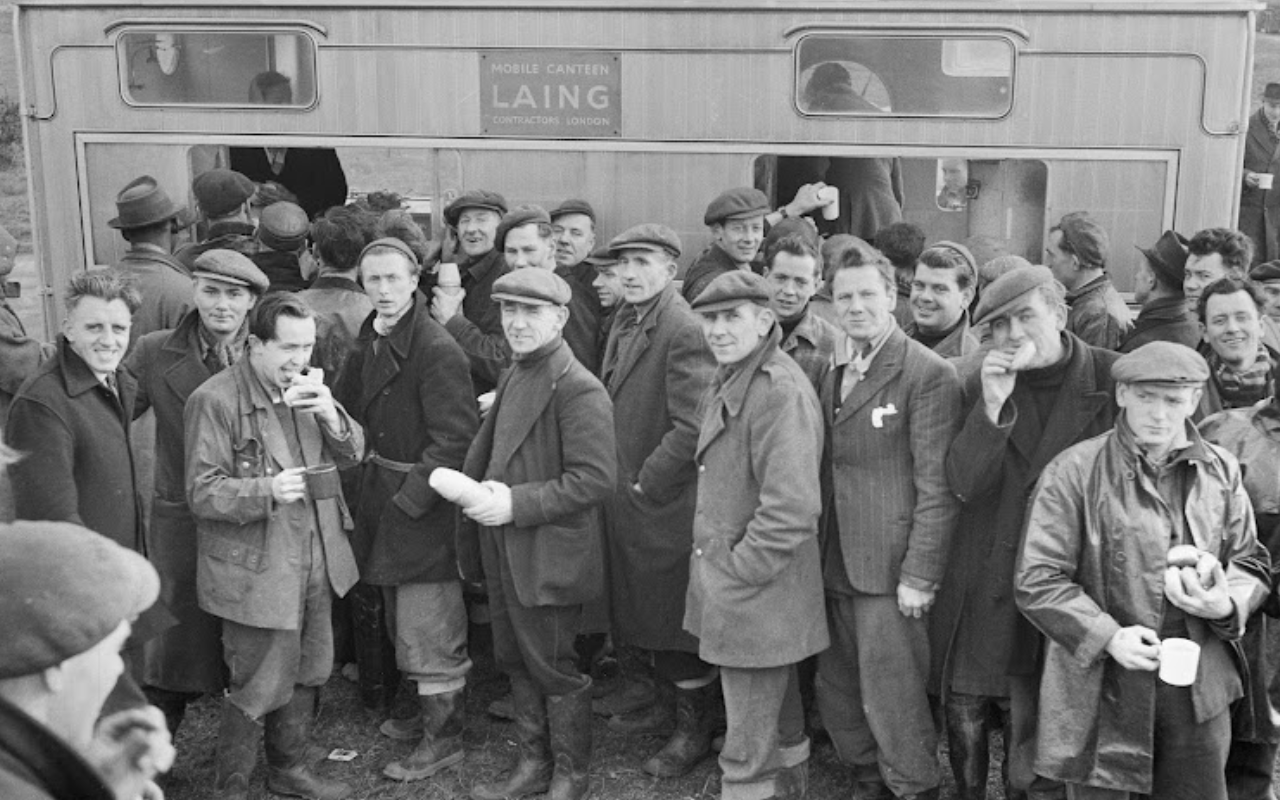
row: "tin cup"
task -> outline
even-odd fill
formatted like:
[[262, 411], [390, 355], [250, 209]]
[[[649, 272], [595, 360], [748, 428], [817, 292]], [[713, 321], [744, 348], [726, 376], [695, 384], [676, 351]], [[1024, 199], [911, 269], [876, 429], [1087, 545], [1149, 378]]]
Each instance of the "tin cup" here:
[[1159, 667], [1159, 676], [1162, 681], [1172, 686], [1191, 686], [1194, 682], [1197, 672], [1200, 649], [1199, 645], [1188, 639], [1174, 637], [1162, 640], [1160, 644]]
[[448, 295], [456, 295], [461, 289], [461, 279], [458, 264], [449, 262], [443, 262], [438, 265], [437, 272], [437, 286]]
[[313, 500], [329, 499], [337, 497], [341, 494], [341, 482], [336, 465], [331, 463], [307, 467], [304, 475], [307, 494]]
[[827, 185], [820, 189], [816, 196], [825, 203], [822, 207], [822, 212], [823, 218], [830, 221], [838, 218], [840, 213], [839, 191], [838, 187]]
[[1258, 187], [1263, 190], [1268, 190], [1272, 189], [1274, 179], [1274, 175], [1267, 173], [1257, 173]]

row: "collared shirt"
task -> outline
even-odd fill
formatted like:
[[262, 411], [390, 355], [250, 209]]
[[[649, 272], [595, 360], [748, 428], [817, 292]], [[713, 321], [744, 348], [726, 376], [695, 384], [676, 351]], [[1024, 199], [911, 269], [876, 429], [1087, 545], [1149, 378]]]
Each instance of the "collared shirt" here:
[[864, 354], [855, 351], [850, 359], [846, 362], [841, 385], [841, 399], [843, 400], [867, 372], [893, 330], [897, 327], [896, 320], [890, 318], [890, 322], [881, 333], [871, 344]]
[[616, 313], [602, 364], [602, 380], [607, 386], [614, 368], [625, 359], [634, 346], [643, 321], [653, 310], [666, 293], [674, 291], [674, 286], [670, 283], [653, 297], [638, 304], [623, 303]]

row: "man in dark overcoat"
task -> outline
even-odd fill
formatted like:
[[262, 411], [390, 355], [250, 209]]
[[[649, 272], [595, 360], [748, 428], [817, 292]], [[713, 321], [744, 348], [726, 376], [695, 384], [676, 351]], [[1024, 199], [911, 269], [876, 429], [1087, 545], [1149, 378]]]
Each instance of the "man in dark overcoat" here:
[[228, 249], [250, 256], [257, 252], [258, 246], [255, 236], [255, 227], [250, 216], [251, 201], [255, 192], [254, 183], [240, 172], [221, 168], [208, 170], [195, 177], [192, 188], [202, 220], [206, 226], [202, 240], [180, 247], [173, 256], [190, 270], [199, 254], [211, 249]]
[[[612, 494], [617, 476], [612, 405], [603, 386], [574, 356], [562, 336], [573, 294], [568, 282], [546, 269], [521, 269], [499, 278], [493, 286], [515, 362], [499, 383], [497, 397], [469, 451], [464, 472], [492, 490], [488, 501], [462, 509], [469, 520], [460, 529], [459, 553], [479, 550], [482, 575], [467, 575], [486, 582], [497, 664], [511, 679], [519, 759], [506, 778], [472, 787], [475, 800], [498, 800], [547, 791], [553, 800], [579, 800], [587, 794], [591, 746], [591, 678], [578, 670], [574, 645], [585, 603], [598, 598], [604, 586], [600, 506]], [[464, 573], [474, 573], [474, 559], [463, 559]]]
[[413, 720], [388, 720], [381, 729], [394, 739], [422, 737], [416, 749], [405, 759], [388, 764], [384, 773], [397, 780], [420, 780], [461, 762], [464, 688], [471, 663], [467, 654], [467, 619], [455, 552], [455, 509], [429, 486], [428, 477], [437, 467], [460, 468], [480, 422], [466, 356], [446, 330], [432, 319], [417, 288], [421, 268], [411, 249], [398, 239], [383, 238], [370, 243], [358, 258], [365, 290], [374, 305], [336, 387], [336, 395], [365, 428], [370, 450], [363, 468], [353, 545], [364, 583], [382, 588], [399, 668], [417, 686], [419, 713]]
[[1143, 255], [1134, 276], [1134, 300], [1142, 306], [1133, 327], [1120, 343], [1118, 352], [1128, 353], [1151, 341], [1172, 341], [1195, 349], [1201, 340], [1200, 329], [1194, 310], [1188, 308], [1183, 288], [1188, 254], [1186, 240], [1175, 231], [1167, 229], [1151, 248], [1139, 248]]
[[123, 365], [136, 378], [138, 387], [133, 413], [135, 418], [151, 408], [155, 413], [155, 478], [146, 553], [161, 576], [162, 598], [178, 623], [147, 643], [143, 687], [150, 701], [164, 711], [171, 733], [176, 733], [189, 702], [204, 694], [219, 694], [226, 685], [222, 664], [221, 626], [219, 620], [199, 608], [196, 592], [197, 534], [186, 498], [184, 410], [188, 397], [211, 376], [238, 362], [244, 351], [249, 310], [268, 287], [268, 279], [247, 257], [229, 250], [209, 250], [196, 259], [194, 277], [188, 281], [195, 308], [186, 314], [173, 330], [155, 331], [139, 339]]
[[681, 245], [676, 233], [663, 225], [643, 224], [629, 229], [609, 242], [625, 304], [617, 312], [604, 353], [601, 377], [614, 403], [618, 456], [617, 488], [607, 514], [608, 559], [614, 632], [621, 642], [650, 652], [669, 717], [672, 693], [678, 710], [676, 730], [661, 751], [643, 765], [648, 773], [661, 776], [683, 775], [710, 753], [712, 715], [716, 700], [716, 669], [699, 658], [697, 639], [683, 629], [697, 483], [694, 455], [699, 425], [698, 404], [712, 377], [715, 365], [701, 333], [699, 322], [673, 284]]
[[997, 712], [1005, 718], [1007, 791], [1030, 791], [1029, 797], [1060, 797], [1061, 787], [1040, 780], [1032, 786], [1038, 635], [1017, 612], [1012, 591], [1014, 564], [1025, 518], [1026, 500], [1045, 465], [1066, 447], [1110, 430], [1115, 416], [1110, 369], [1115, 353], [1090, 346], [1066, 330], [1065, 291], [1046, 267], [1029, 265], [1011, 270], [986, 287], [976, 310], [975, 323], [991, 326], [994, 347], [963, 376], [962, 426], [946, 459], [949, 486], [962, 503], [961, 515], [932, 623], [933, 673], [945, 702], [949, 755], [962, 799], [985, 797], [990, 720]]
[[1277, 234], [1280, 218], [1280, 186], [1263, 187], [1263, 182], [1280, 177], [1280, 83], [1268, 83], [1265, 87], [1262, 106], [1249, 117], [1245, 144], [1238, 228], [1254, 242], [1253, 264], [1280, 258], [1280, 238]]
[[116, 267], [133, 280], [142, 297], [142, 304], [134, 318], [131, 334], [131, 342], [150, 332], [173, 328], [191, 307], [190, 276], [189, 270], [171, 255], [175, 230], [181, 224], [177, 220], [184, 210], [175, 204], [155, 179], [148, 175], [144, 175], [127, 184], [116, 197], [117, 216], [108, 221], [109, 226], [119, 230], [130, 247]]

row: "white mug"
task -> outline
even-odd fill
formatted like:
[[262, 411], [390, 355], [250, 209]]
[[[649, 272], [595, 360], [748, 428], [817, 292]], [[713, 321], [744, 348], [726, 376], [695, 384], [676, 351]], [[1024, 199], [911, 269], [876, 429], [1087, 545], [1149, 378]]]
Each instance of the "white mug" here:
[[826, 185], [817, 192], [817, 197], [825, 203], [822, 207], [822, 214], [825, 220], [833, 220], [838, 219], [840, 212], [839, 191], [838, 187]]
[[1273, 187], [1274, 176], [1270, 173], [1255, 173], [1258, 181], [1258, 187], [1263, 190], [1269, 190]]
[[1191, 686], [1195, 681], [1200, 653], [1200, 646], [1191, 640], [1177, 637], [1162, 640], [1159, 647], [1159, 676], [1162, 681], [1172, 686]]

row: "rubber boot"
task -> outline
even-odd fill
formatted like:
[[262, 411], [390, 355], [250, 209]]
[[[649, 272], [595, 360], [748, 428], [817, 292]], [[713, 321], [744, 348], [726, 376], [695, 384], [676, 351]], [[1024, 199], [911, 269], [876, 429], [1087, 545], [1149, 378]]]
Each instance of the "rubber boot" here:
[[589, 677], [587, 685], [571, 693], [547, 698], [547, 715], [554, 758], [554, 772], [546, 800], [585, 800], [591, 793], [590, 768], [592, 749], [592, 735], [591, 686]]
[[619, 687], [616, 691], [593, 700], [593, 713], [605, 717], [623, 715], [646, 708], [654, 704], [658, 698], [652, 673], [652, 668], [643, 652], [633, 647], [625, 646], [617, 649], [618, 664], [620, 672]]
[[455, 766], [463, 760], [464, 753], [462, 740], [465, 720], [464, 698], [465, 688], [446, 693], [418, 696], [425, 728], [422, 738], [413, 752], [403, 760], [390, 762], [384, 769], [384, 775], [395, 780], [406, 781], [420, 780], [431, 777], [441, 770]]
[[676, 730], [660, 751], [643, 764], [645, 773], [659, 777], [678, 777], [686, 774], [701, 761], [712, 754], [711, 745], [716, 706], [721, 700], [719, 681], [713, 681], [705, 686], [695, 689], [676, 689]]
[[215, 788], [217, 800], [247, 800], [249, 792], [249, 781], [257, 760], [258, 749], [262, 738], [263, 728], [262, 724], [248, 716], [229, 700], [224, 698], [215, 756]]
[[987, 699], [974, 696], [958, 696], [953, 694], [947, 697], [945, 715], [949, 762], [956, 782], [957, 800], [985, 800], [989, 760], [989, 732]]
[[618, 714], [609, 718], [606, 724], [611, 731], [628, 735], [660, 734], [669, 735], [673, 732], [676, 721], [676, 688], [671, 682], [658, 678], [651, 689], [654, 699], [648, 706], [623, 714]]
[[352, 788], [343, 782], [328, 779], [317, 775], [309, 755], [310, 734], [315, 714], [317, 691], [315, 687], [296, 686], [288, 704], [268, 714], [266, 718], [266, 752], [268, 768], [267, 787], [273, 793], [316, 800], [341, 800], [352, 795]]
[[551, 784], [553, 766], [546, 708], [543, 695], [528, 675], [516, 675], [511, 678], [512, 695], [519, 758], [502, 780], [474, 786], [469, 794], [474, 800], [511, 800], [533, 794], [545, 793]]

